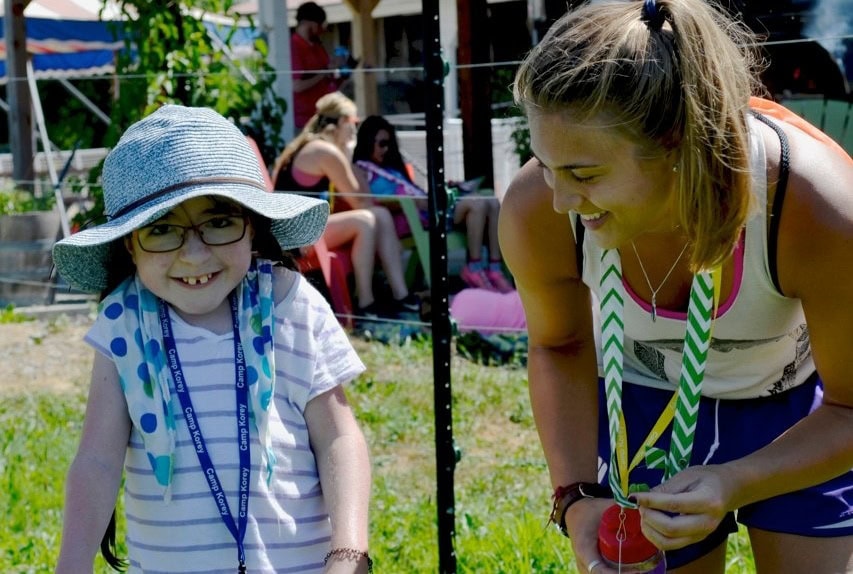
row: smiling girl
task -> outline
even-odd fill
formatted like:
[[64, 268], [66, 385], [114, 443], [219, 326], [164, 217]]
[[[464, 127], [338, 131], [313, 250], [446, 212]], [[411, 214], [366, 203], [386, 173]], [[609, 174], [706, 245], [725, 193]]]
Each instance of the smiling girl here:
[[295, 195], [266, 193], [257, 159], [236, 126], [210, 109], [165, 106], [129, 128], [104, 162], [103, 183], [108, 223], [80, 232], [55, 244], [54, 259], [60, 275], [78, 290], [104, 293], [97, 319], [85, 340], [97, 350], [80, 446], [68, 473], [62, 544], [56, 572], [91, 572], [99, 542], [112, 566], [122, 566], [110, 547], [111, 514], [123, 474], [129, 568], [134, 572], [367, 572], [371, 563], [367, 551], [367, 515], [370, 475], [367, 447], [341, 387], [365, 369], [322, 296], [284, 262], [283, 251], [314, 243], [323, 231], [328, 213], [327, 202]]

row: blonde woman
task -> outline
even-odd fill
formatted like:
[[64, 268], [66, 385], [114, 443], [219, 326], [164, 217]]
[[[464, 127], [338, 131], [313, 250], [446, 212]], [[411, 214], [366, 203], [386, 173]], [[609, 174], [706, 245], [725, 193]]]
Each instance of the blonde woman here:
[[[756, 85], [749, 48], [757, 43], [747, 30], [706, 0], [647, 0], [643, 2], [594, 2], [576, 9], [559, 19], [518, 68], [514, 96], [527, 115], [534, 159], [521, 170], [503, 199], [499, 229], [501, 245], [522, 297], [529, 334], [529, 385], [533, 412], [554, 489], [551, 517], [569, 538], [582, 573], [616, 574], [607, 528], [615, 497], [624, 517], [639, 515], [642, 535], [655, 547], [664, 550], [668, 573], [724, 573], [727, 539], [740, 521], [748, 530], [757, 573], [849, 572], [853, 571], [853, 388], [850, 382], [850, 341], [853, 337], [853, 271], [849, 246], [853, 238], [853, 161], [814, 128], [808, 129], [771, 102], [750, 97]], [[600, 303], [598, 321], [589, 306], [594, 294]]]
[[[321, 97], [317, 103], [315, 113], [298, 136], [284, 150], [274, 165], [273, 176], [276, 192], [314, 193], [322, 197], [327, 197], [333, 206], [323, 238], [331, 249], [350, 243], [354, 273], [359, 316], [373, 317], [384, 316], [396, 317], [403, 313], [417, 312], [419, 308], [417, 300], [408, 290], [405, 281], [402, 262], [402, 247], [397, 236], [392, 216], [386, 207], [373, 205], [367, 181], [353, 172], [351, 161], [351, 150], [355, 140], [358, 122], [357, 108], [354, 102], [338, 91]], [[389, 305], [380, 305], [373, 293], [374, 262], [377, 256], [391, 288], [394, 301]]]

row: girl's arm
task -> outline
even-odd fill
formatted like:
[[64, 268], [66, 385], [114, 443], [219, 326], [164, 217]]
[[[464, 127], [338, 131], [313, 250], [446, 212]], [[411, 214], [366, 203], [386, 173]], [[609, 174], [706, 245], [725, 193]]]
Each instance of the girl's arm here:
[[60, 555], [56, 569], [57, 573], [73, 573], [92, 572], [94, 559], [116, 503], [131, 426], [125, 399], [114, 363], [102, 354], [96, 352], [82, 435], [76, 455], [70, 467], [66, 481], [66, 494]]
[[[644, 512], [649, 538], [663, 548], [678, 547], [702, 537], [723, 513], [753, 502], [820, 483], [850, 470], [853, 465], [853, 388], [850, 371], [850, 343], [853, 339], [853, 261], [850, 250], [853, 239], [853, 161], [833, 153], [796, 129], [786, 128], [791, 147], [791, 173], [780, 222], [777, 259], [780, 282], [784, 295], [801, 299], [806, 318], [813, 357], [824, 387], [823, 404], [769, 445], [744, 458], [723, 465], [689, 468], [651, 493], [637, 495], [643, 505], [670, 513], [685, 513], [680, 517], [660, 512]], [[778, 137], [771, 131], [765, 139], [768, 144], [768, 157], [778, 157]]]
[[[553, 208], [552, 192], [543, 179], [542, 168], [532, 161], [524, 165], [507, 190], [500, 213], [500, 244], [507, 263], [516, 281], [526, 315], [529, 339], [528, 373], [531, 404], [536, 426], [548, 466], [553, 488], [578, 482], [597, 482], [598, 384], [590, 293], [579, 277], [575, 255], [575, 244], [568, 214], [557, 214]], [[565, 517], [577, 558], [584, 564], [599, 558], [597, 548], [597, 527], [604, 508], [603, 501], [584, 500], [574, 503]], [[543, 513], [548, 511], [548, 501], [543, 501]]]
[[[368, 548], [368, 513], [371, 479], [371, 470], [366, 442], [348, 403], [343, 389], [339, 386], [317, 396], [308, 402], [305, 413], [312, 448], [316, 456], [322, 488], [332, 527], [331, 549], [350, 549], [366, 552]], [[327, 572], [367, 572], [367, 558], [352, 560], [342, 554], [329, 559]]]

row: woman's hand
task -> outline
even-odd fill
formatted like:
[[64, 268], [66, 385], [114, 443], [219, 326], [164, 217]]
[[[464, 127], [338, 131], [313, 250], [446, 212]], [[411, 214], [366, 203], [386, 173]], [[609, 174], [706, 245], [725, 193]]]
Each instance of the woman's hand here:
[[604, 511], [613, 504], [613, 500], [605, 498], [583, 498], [574, 503], [567, 511], [565, 517], [565, 523], [572, 545], [579, 571], [591, 574], [617, 574], [615, 570], [611, 569], [603, 562], [598, 549], [598, 529]]
[[642, 532], [654, 545], [664, 550], [678, 549], [701, 540], [711, 534], [719, 525], [730, 509], [730, 502], [733, 498], [734, 489], [726, 478], [725, 467], [720, 465], [707, 465], [687, 468], [651, 491], [632, 494], [639, 504], [642, 523]]

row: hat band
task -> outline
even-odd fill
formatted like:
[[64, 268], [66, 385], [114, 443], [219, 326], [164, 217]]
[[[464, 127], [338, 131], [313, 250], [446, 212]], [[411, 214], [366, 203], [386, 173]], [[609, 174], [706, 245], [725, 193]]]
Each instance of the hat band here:
[[127, 205], [111, 215], [107, 215], [107, 219], [114, 219], [126, 214], [151, 201], [179, 189], [192, 186], [210, 184], [233, 184], [248, 185], [257, 188], [262, 191], [267, 192], [266, 187], [254, 180], [236, 177], [211, 177], [205, 178], [192, 179], [172, 185], [154, 192]]

